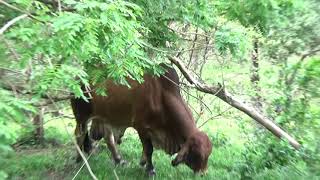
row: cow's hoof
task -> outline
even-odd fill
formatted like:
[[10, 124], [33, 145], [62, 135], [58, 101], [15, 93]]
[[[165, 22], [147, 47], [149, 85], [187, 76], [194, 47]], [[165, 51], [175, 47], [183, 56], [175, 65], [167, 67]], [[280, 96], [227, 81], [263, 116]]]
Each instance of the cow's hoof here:
[[124, 166], [128, 164], [128, 162], [126, 160], [122, 159], [115, 161], [115, 165], [118, 166]]
[[148, 177], [152, 177], [156, 175], [155, 169], [150, 169], [152, 170], [147, 170], [147, 173]]

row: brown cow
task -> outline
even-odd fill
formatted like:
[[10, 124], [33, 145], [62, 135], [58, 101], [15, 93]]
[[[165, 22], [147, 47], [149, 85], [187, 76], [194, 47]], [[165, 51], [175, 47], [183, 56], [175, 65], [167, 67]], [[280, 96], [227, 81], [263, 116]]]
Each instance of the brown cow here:
[[99, 96], [95, 94], [89, 103], [79, 99], [72, 99], [72, 105], [77, 122], [76, 135], [78, 144], [86, 152], [90, 151], [91, 145], [90, 138], [88, 137], [87, 126], [88, 118], [92, 119], [91, 134], [95, 140], [104, 137], [116, 163], [121, 163], [121, 158], [115, 146], [115, 141], [119, 141], [126, 128], [131, 127], [136, 128], [143, 146], [143, 153], [140, 164], [146, 166], [146, 170], [149, 175], [153, 175], [155, 173], [152, 160], [153, 147], [162, 149], [167, 153], [171, 155], [177, 153], [176, 157], [172, 162], [173, 167], [183, 162], [187, 165], [195, 172], [204, 172], [207, 168], [207, 162], [212, 149], [212, 145], [207, 135], [197, 128], [191, 112], [181, 96], [179, 86], [178, 88], [179, 80], [176, 71], [172, 68], [164, 66], [166, 70], [165, 74], [159, 77], [148, 75], [144, 75], [144, 83], [140, 84], [132, 80], [129, 81], [131, 88], [121, 85], [114, 84], [112, 81], [106, 81], [105, 86], [107, 89], [107, 97]]

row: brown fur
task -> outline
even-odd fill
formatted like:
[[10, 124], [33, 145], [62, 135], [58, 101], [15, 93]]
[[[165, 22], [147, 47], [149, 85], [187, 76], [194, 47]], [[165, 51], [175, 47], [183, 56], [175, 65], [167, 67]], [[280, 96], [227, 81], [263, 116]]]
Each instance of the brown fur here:
[[178, 152], [179, 159], [173, 160], [173, 166], [182, 162], [185, 163], [196, 172], [203, 171], [207, 168], [207, 161], [210, 154], [212, 145], [207, 135], [197, 129], [191, 112], [181, 96], [179, 88], [174, 84], [165, 78], [167, 77], [179, 85], [178, 76], [174, 69], [166, 67], [167, 71], [164, 76], [156, 77], [149, 75], [144, 75], [144, 83], [140, 84], [130, 79], [129, 83], [131, 87], [130, 89], [122, 85], [117, 85], [110, 81], [106, 81], [105, 85], [107, 89], [107, 96], [103, 97], [93, 93], [93, 98], [91, 102], [92, 111], [91, 116], [96, 117], [92, 120], [94, 125], [92, 132], [97, 131], [96, 136], [100, 137], [104, 136], [107, 141], [109, 148], [116, 159], [120, 157], [115, 147], [114, 141], [114, 136], [113, 132], [118, 131], [123, 132], [126, 128], [131, 127], [136, 128], [143, 146], [143, 153], [141, 163], [142, 165], [146, 164], [148, 173], [153, 175], [154, 171], [152, 163], [152, 157], [153, 147], [159, 148], [171, 155]]

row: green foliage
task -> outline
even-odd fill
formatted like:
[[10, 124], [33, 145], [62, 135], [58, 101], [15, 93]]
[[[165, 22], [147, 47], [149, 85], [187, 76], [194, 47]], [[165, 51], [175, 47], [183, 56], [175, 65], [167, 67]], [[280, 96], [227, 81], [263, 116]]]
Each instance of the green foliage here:
[[303, 65], [302, 70], [303, 70], [297, 79], [297, 82], [299, 86], [305, 90], [307, 94], [304, 94], [310, 97], [320, 97], [320, 92], [318, 91], [320, 86], [320, 58], [311, 58], [313, 59], [308, 59], [308, 61]]
[[150, 30], [145, 34], [149, 43], [157, 47], [164, 47], [166, 42], [173, 42], [177, 40], [177, 35], [168, 28], [169, 24], [173, 22], [178, 23], [191, 24], [196, 26], [205, 30], [209, 30], [215, 26], [216, 17], [212, 2], [205, 0], [192, 1], [162, 0], [163, 1], [153, 0], [146, 1], [144, 0], [132, 0], [132, 2], [140, 6], [143, 10], [143, 17], [141, 20], [144, 26]]
[[301, 2], [298, 0], [268, 0], [252, 1], [254, 0], [248, 1], [227, 1], [223, 0], [221, 1], [217, 1], [216, 5], [219, 10], [221, 14], [225, 14], [229, 19], [237, 20], [246, 27], [255, 26], [260, 31], [266, 35], [269, 31], [271, 26], [275, 26], [282, 22], [288, 11], [293, 11], [293, 7], [297, 6]]
[[274, 169], [277, 167], [294, 166], [297, 162], [301, 161], [301, 157], [299, 153], [294, 149], [286, 142], [279, 142], [279, 140], [272, 137], [268, 134], [262, 132], [256, 131], [255, 136], [251, 138], [245, 145], [245, 149], [242, 154], [244, 161], [241, 163], [240, 170], [243, 178], [252, 178], [256, 174], [266, 169]]
[[[10, 150], [11, 152], [11, 147], [8, 145], [14, 143], [17, 137], [17, 135], [14, 131], [9, 128], [8, 127], [8, 123], [11, 121], [19, 122], [20, 123], [26, 120], [25, 119], [24, 111], [28, 111], [35, 112], [35, 110], [30, 104], [30, 102], [21, 100], [16, 97], [10, 92], [0, 88], [0, 110], [1, 114], [0, 119], [0, 161], [3, 161], [3, 156], [5, 156]], [[6, 173], [4, 173], [1, 169], [0, 172], [0, 178], [4, 178], [6, 177]]]
[[[8, 33], [7, 37], [11, 38], [21, 45], [20, 53], [26, 61], [30, 61], [36, 55], [40, 56], [39, 69], [43, 72], [37, 74], [42, 78], [48, 77], [42, 82], [46, 83], [42, 87], [41, 91], [45, 91], [50, 88], [54, 89], [55, 85], [64, 86], [73, 81], [69, 77], [79, 77], [79, 81], [66, 88], [79, 95], [80, 83], [88, 84], [87, 80], [94, 84], [100, 84], [106, 77], [122, 84], [126, 84], [126, 77], [137, 80], [141, 82], [144, 71], [148, 69], [154, 69], [156, 63], [148, 59], [143, 50], [139, 42], [143, 40], [141, 33], [148, 32], [137, 19], [141, 16], [142, 10], [134, 4], [123, 1], [102, 2], [92, 1], [81, 2], [71, 1], [65, 3], [74, 5], [76, 12], [63, 12], [49, 16], [45, 16], [45, 24], [38, 22], [27, 22], [21, 23]], [[83, 67], [90, 77], [83, 76], [84, 72], [74, 69]], [[54, 86], [48, 86], [47, 82], [52, 80], [54, 75], [57, 83], [51, 83]], [[63, 77], [60, 75], [66, 72], [71, 75]], [[29, 49], [24, 49], [25, 46], [29, 46]], [[56, 71], [61, 68], [65, 70]], [[41, 9], [41, 13], [45, 10]], [[74, 86], [78, 83], [78, 87]]]
[[249, 30], [246, 29], [238, 24], [231, 22], [225, 22], [215, 33], [215, 49], [224, 54], [227, 54], [227, 52], [230, 52], [234, 57], [239, 58], [244, 56], [248, 51], [251, 47], [250, 42], [252, 42], [251, 38], [252, 34]]

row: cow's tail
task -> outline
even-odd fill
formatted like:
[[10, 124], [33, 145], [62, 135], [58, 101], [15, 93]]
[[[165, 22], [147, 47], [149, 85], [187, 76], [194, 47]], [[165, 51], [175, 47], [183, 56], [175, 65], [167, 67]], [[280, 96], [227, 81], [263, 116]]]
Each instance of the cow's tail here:
[[90, 137], [95, 140], [97, 141], [101, 139], [105, 136], [106, 132], [105, 134], [105, 129], [104, 124], [98, 122], [94, 120], [93, 120], [91, 125], [90, 132]]

